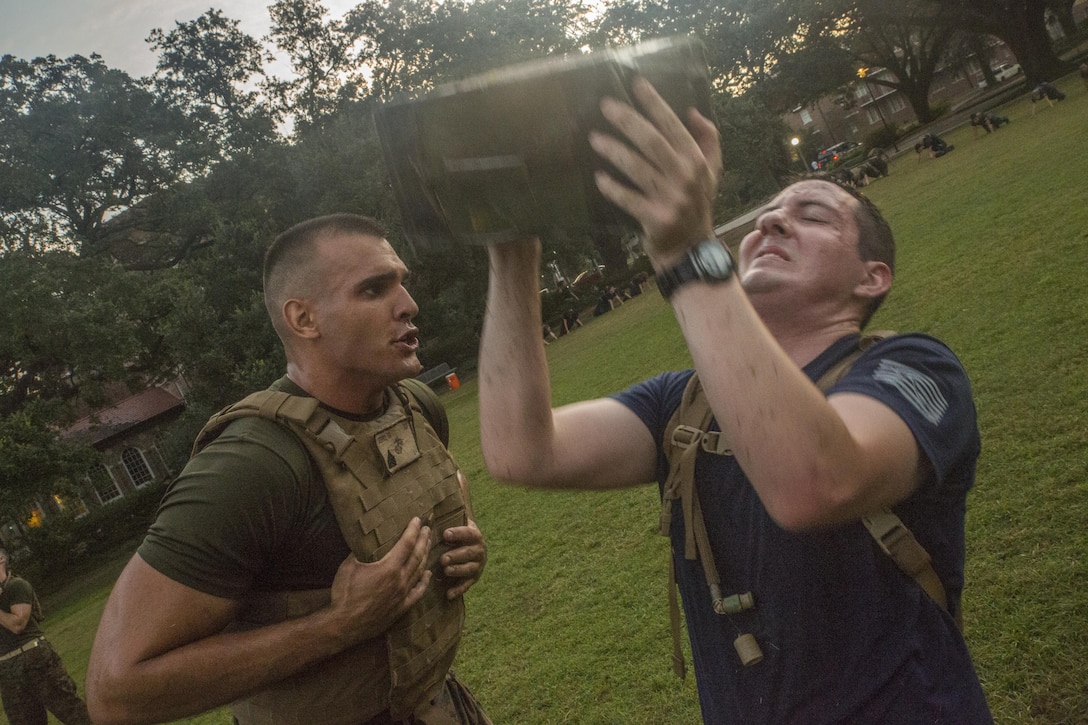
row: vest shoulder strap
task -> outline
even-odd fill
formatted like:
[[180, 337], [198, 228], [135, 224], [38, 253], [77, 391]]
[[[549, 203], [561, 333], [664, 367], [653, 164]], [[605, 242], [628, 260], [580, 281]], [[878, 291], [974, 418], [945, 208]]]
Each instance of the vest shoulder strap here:
[[[328, 413], [321, 409], [318, 400], [311, 397], [295, 396], [281, 391], [264, 390], [255, 392], [238, 402], [226, 407], [210, 419], [198, 435], [193, 448], [193, 454], [199, 451], [229, 423], [238, 418], [256, 416], [274, 421], [290, 421], [300, 425], [316, 436], [325, 438], [325, 444], [340, 452], [347, 442], [337, 435], [340, 426], [331, 425]], [[449, 438], [449, 425], [447, 413], [436, 393], [426, 384], [413, 378], [400, 381], [396, 390], [403, 402], [424, 416], [444, 446], [448, 448]]]
[[407, 393], [409, 405], [414, 402], [416, 407], [423, 415], [434, 430], [444, 447], [448, 448], [450, 435], [448, 416], [444, 407], [437, 394], [429, 385], [415, 378], [407, 378], [400, 381], [399, 387]]

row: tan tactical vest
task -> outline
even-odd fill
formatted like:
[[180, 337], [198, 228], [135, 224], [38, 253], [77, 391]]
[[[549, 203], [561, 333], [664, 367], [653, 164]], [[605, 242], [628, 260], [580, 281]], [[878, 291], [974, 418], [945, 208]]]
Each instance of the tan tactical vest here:
[[[256, 393], [212, 416], [198, 437], [193, 452], [199, 451], [219, 434], [231, 420], [253, 415], [279, 422], [294, 432], [321, 471], [338, 524], [351, 550], [361, 562], [374, 562], [392, 549], [412, 518], [420, 515], [434, 530], [439, 542], [445, 529], [467, 523], [465, 503], [457, 478], [457, 466], [412, 397], [402, 387], [387, 390], [387, 411], [376, 420], [356, 423], [321, 408], [316, 399], [269, 390]], [[438, 560], [446, 548], [433, 546], [428, 566], [435, 574], [425, 595], [381, 637], [372, 639], [231, 705], [240, 725], [271, 723], [361, 723], [388, 709], [394, 721], [421, 714], [440, 689], [457, 650], [464, 617], [463, 600], [447, 601]], [[236, 622], [235, 629], [252, 628], [306, 615], [329, 603], [330, 596], [327, 590], [274, 593], [250, 596]], [[431, 725], [430, 717], [418, 721]]]

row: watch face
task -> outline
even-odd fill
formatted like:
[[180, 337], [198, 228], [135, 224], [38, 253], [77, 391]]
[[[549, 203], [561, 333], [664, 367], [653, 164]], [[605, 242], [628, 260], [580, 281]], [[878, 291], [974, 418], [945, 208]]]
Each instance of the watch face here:
[[698, 260], [705, 274], [709, 277], [715, 279], [728, 279], [733, 271], [733, 261], [729, 253], [721, 244], [712, 241], [700, 245], [697, 249]]

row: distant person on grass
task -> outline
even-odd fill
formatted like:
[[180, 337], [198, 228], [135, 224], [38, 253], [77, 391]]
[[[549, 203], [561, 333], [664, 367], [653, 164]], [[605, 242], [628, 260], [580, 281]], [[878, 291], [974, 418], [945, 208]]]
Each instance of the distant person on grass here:
[[464, 622], [463, 594], [481, 576], [487, 549], [468, 507], [466, 484], [435, 428], [435, 400], [399, 382], [419, 374], [417, 306], [406, 287], [409, 272], [372, 219], [338, 214], [304, 222], [278, 236], [267, 253], [264, 272], [265, 303], [286, 352], [287, 374], [271, 386], [212, 418], [198, 437], [197, 452], [166, 494], [147, 537], [118, 580], [105, 609], [92, 652], [87, 681], [88, 702], [96, 722], [141, 722], [174, 720], [230, 703], [237, 723], [318, 723], [452, 725], [490, 722], [450, 671]]
[[[610, 98], [600, 105], [616, 136], [593, 133], [590, 144], [625, 180], [600, 172], [596, 183], [603, 194], [639, 221], [660, 290], [674, 308], [714, 419], [707, 428], [687, 428], [674, 442], [696, 458], [674, 457], [681, 469], [693, 460], [693, 478], [671, 478], [664, 434], [694, 371], [664, 373], [610, 397], [552, 408], [546, 358], [539, 340], [539, 241], [491, 246], [489, 294], [480, 355], [480, 412], [485, 463], [496, 478], [536, 487], [602, 489], [658, 482], [664, 497], [662, 523], [672, 541], [675, 575], [683, 600], [703, 718], [705, 723], [991, 723], [988, 706], [957, 623], [963, 582], [965, 497], [973, 482], [980, 442], [969, 380], [953, 352], [932, 337], [908, 333], [873, 342], [859, 334], [893, 284], [894, 245], [889, 227], [869, 201], [827, 180], [805, 180], [786, 188], [770, 203], [739, 247], [739, 271], [733, 274], [730, 253], [714, 238], [713, 203], [723, 167], [718, 132], [709, 120], [690, 109], [683, 124], [646, 82], [636, 81], [633, 94], [642, 111]], [[861, 520], [891, 506], [930, 554], [947, 602], [943, 606], [880, 550]], [[857, 355], [826, 393], [813, 382]]]
[[580, 313], [574, 308], [569, 308], [564, 314], [562, 318], [563, 334], [568, 334], [573, 331], [576, 327], [581, 327], [583, 324], [580, 319]]
[[998, 129], [1003, 125], [1009, 123], [1008, 117], [1000, 116], [987, 112], [973, 112], [970, 117], [970, 123], [974, 135], [977, 139], [980, 127], [988, 135]]
[[29, 582], [11, 573], [8, 553], [0, 548], [0, 696], [9, 725], [44, 725], [47, 721], [47, 710], [64, 725], [87, 725], [91, 723], [86, 704], [78, 697], [76, 684], [65, 668], [63, 663], [40, 629], [35, 611], [37, 598]]
[[1030, 98], [1032, 105], [1032, 114], [1034, 116], [1038, 102], [1045, 100], [1050, 107], [1053, 107], [1053, 100], [1063, 101], [1067, 96], [1049, 81], [1042, 81], [1032, 91]]

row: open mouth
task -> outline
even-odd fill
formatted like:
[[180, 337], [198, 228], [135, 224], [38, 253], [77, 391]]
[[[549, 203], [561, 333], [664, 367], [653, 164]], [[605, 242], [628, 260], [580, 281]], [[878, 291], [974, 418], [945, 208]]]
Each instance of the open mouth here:
[[396, 343], [407, 346], [414, 349], [418, 347], [419, 341], [418, 329], [414, 328], [395, 340]]
[[768, 245], [760, 250], [756, 255], [754, 259], [759, 259], [764, 257], [771, 256], [779, 258], [785, 261], [789, 261], [789, 256], [780, 247], [773, 245]]

